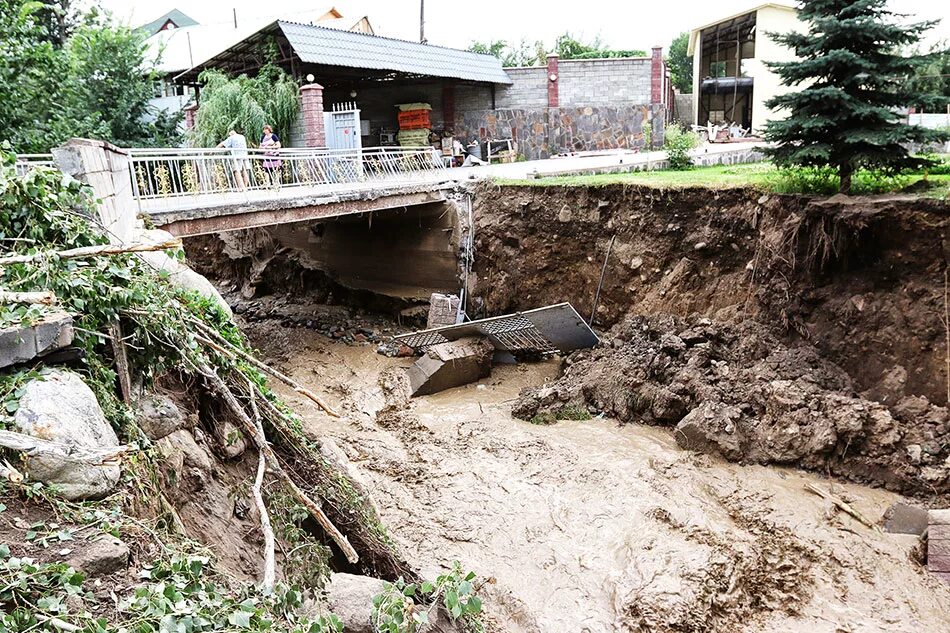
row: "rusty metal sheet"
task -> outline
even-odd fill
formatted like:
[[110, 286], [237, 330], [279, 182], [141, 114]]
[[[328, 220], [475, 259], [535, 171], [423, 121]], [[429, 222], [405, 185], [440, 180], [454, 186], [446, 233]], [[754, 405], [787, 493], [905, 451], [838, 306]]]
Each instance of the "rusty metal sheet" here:
[[493, 317], [399, 335], [396, 339], [415, 349], [424, 349], [430, 346], [470, 336], [484, 336], [499, 350], [524, 353], [565, 353], [573, 350], [595, 346], [599, 341], [597, 336], [568, 302], [517, 313]]

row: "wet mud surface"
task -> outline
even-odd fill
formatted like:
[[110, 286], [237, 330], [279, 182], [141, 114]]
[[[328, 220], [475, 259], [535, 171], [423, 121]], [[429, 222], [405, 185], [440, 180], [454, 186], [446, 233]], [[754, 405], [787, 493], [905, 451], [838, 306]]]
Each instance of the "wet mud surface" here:
[[809, 481], [841, 497], [875, 520], [899, 497], [884, 490], [839, 483], [793, 469], [729, 463], [713, 456], [681, 450], [671, 430], [634, 424], [621, 426], [611, 417], [541, 426], [512, 418], [511, 408], [524, 388], [554, 384], [561, 370], [558, 361], [498, 367], [484, 382], [409, 401], [402, 370], [412, 360], [380, 356], [371, 344], [346, 345], [304, 328], [287, 328], [272, 320], [243, 324], [252, 341], [270, 361], [344, 410], [343, 419], [329, 419], [282, 385], [273, 386], [304, 416], [306, 431], [336, 444], [351, 461], [353, 473], [373, 494], [391, 534], [411, 564], [428, 576], [456, 560], [495, 581], [485, 587], [489, 631], [848, 631], [937, 631], [950, 629], [950, 588], [927, 574], [917, 560], [918, 537], [874, 532], [803, 488]]

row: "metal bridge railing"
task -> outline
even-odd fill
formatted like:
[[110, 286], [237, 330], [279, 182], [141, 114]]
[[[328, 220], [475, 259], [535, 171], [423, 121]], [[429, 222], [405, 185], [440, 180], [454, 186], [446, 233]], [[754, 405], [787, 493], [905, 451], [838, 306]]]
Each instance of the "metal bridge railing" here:
[[15, 167], [17, 176], [23, 176], [37, 166], [41, 166], [55, 168], [55, 163], [52, 154], [16, 154]]
[[147, 208], [188, 206], [188, 197], [218, 197], [225, 193], [227, 199], [261, 199], [278, 196], [295, 188], [347, 189], [359, 184], [394, 184], [437, 181], [448, 173], [440, 159], [430, 147], [410, 148], [376, 147], [354, 150], [307, 149], [287, 148], [272, 150], [248, 149], [245, 155], [238, 155], [229, 149], [154, 149], [138, 148], [130, 150], [130, 172], [134, 197]]

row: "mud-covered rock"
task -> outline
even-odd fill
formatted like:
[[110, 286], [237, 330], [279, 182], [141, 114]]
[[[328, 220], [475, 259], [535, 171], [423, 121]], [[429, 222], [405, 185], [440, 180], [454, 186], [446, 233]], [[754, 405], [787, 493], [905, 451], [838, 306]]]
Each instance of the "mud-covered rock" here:
[[155, 441], [167, 436], [182, 427], [185, 423], [185, 417], [177, 406], [169, 397], [159, 394], [148, 394], [137, 403], [137, 410], [136, 421], [141, 429], [151, 440]]
[[[373, 612], [373, 598], [386, 590], [384, 581], [365, 576], [342, 573], [336, 573], [331, 576], [327, 589], [327, 599], [330, 610], [339, 617], [344, 626], [344, 633], [376, 633], [372, 622]], [[463, 629], [449, 618], [442, 607], [430, 609], [428, 617], [429, 624], [418, 628], [419, 633], [460, 633]]]
[[[76, 373], [52, 369], [48, 374], [27, 383], [12, 424], [17, 431], [39, 438], [75, 447], [103, 448], [116, 447], [119, 443], [116, 434], [105, 417], [93, 392]], [[120, 467], [115, 464], [94, 464], [43, 455], [33, 455], [26, 461], [25, 469], [32, 479], [53, 485], [66, 498], [72, 500], [101, 498], [113, 490], [120, 478]]]
[[[722, 455], [728, 460], [795, 465], [832, 472], [861, 481], [877, 483], [896, 490], [950, 489], [950, 427], [946, 408], [932, 405], [925, 397], [913, 396], [891, 402], [875, 402], [856, 393], [850, 377], [843, 369], [826, 360], [807, 341], [791, 346], [782, 343], [768, 326], [749, 320], [727, 325], [706, 319], [681, 320], [673, 317], [633, 317], [613, 329], [612, 343], [568, 357], [563, 376], [553, 384], [524, 391], [512, 408], [513, 415], [524, 419], [570, 407], [588, 406], [625, 421], [676, 427], [675, 440], [685, 448]], [[901, 383], [901, 371], [895, 371], [895, 384]], [[893, 397], [901, 392], [895, 388], [887, 393]]]
[[129, 547], [121, 540], [110, 535], [103, 535], [95, 539], [83, 543], [81, 547], [68, 558], [67, 563], [91, 577], [108, 575], [123, 570], [128, 566], [130, 553]]

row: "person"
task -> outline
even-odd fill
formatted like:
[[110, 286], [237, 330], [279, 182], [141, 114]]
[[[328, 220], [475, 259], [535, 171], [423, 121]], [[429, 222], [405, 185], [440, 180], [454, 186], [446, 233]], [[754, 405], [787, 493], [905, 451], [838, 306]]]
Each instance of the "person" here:
[[235, 183], [238, 189], [244, 189], [249, 186], [250, 161], [248, 157], [247, 144], [245, 136], [234, 129], [228, 131], [228, 137], [220, 143], [216, 147], [230, 149], [231, 153], [231, 168], [234, 175]]
[[278, 135], [273, 132], [273, 128], [269, 125], [263, 126], [263, 135], [260, 144], [260, 148], [264, 150], [264, 157], [263, 166], [269, 180], [274, 187], [278, 187], [281, 182], [281, 175], [282, 161], [278, 157], [281, 144]]

